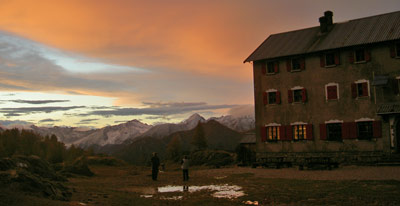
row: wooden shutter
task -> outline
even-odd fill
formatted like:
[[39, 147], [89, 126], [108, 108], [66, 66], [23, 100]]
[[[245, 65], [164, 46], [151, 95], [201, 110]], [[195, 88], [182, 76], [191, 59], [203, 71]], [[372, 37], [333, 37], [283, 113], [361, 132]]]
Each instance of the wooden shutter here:
[[300, 63], [300, 68], [301, 70], [305, 70], [305, 58], [301, 58], [299, 59]]
[[367, 62], [371, 61], [371, 54], [370, 50], [366, 49], [364, 50], [365, 56], [365, 61]]
[[357, 126], [356, 122], [344, 122], [342, 126], [342, 138], [345, 139], [356, 139], [357, 137]]
[[390, 56], [391, 58], [395, 58], [396, 56], [396, 54], [395, 45], [391, 45], [390, 48]]
[[293, 138], [292, 126], [291, 125], [287, 125], [286, 128], [286, 136], [285, 140], [292, 140]]
[[326, 124], [321, 124], [319, 125], [320, 133], [320, 140], [326, 140], [327, 138], [327, 133]]
[[364, 96], [369, 96], [368, 91], [368, 83], [366, 82], [364, 83], [362, 83], [363, 95]]
[[279, 72], [279, 62], [277, 61], [278, 62], [274, 62], [274, 72], [277, 73]]
[[307, 93], [305, 88], [303, 88], [302, 91], [302, 102], [306, 102], [307, 100]]
[[320, 67], [325, 67], [325, 55], [320, 55]]
[[334, 56], [335, 60], [335, 65], [340, 65], [340, 53], [339, 52], [335, 52]]
[[281, 102], [281, 96], [279, 91], [277, 91], [276, 94], [276, 104], [280, 104]]
[[291, 67], [291, 59], [288, 59], [286, 62], [287, 71], [290, 72], [291, 72], [292, 68]]
[[351, 87], [352, 98], [356, 98], [357, 96], [357, 86], [354, 82], [353, 84], [352, 82]]
[[313, 140], [313, 128], [312, 126], [314, 125], [310, 124], [307, 124], [306, 127], [306, 139], [309, 140]]
[[279, 137], [280, 140], [285, 140], [286, 138], [285, 126], [281, 125], [283, 126], [279, 126], [280, 139]]
[[288, 103], [292, 103], [293, 101], [293, 92], [290, 88], [288, 91]]
[[354, 62], [354, 52], [352, 49], [349, 53], [348, 59], [349, 57], [349, 63], [353, 64]]
[[263, 104], [266, 105], [268, 104], [268, 93], [267, 92], [263, 92]]
[[264, 74], [265, 76], [267, 72], [266, 71], [266, 63], [264, 60], [261, 64], [261, 68], [263, 76]]
[[337, 86], [327, 86], [327, 99], [330, 100], [338, 99], [337, 90]]
[[380, 121], [374, 121], [373, 124], [373, 137], [376, 138], [381, 138], [382, 136], [382, 122]]
[[260, 130], [261, 142], [265, 142], [267, 139], [266, 127], [265, 126], [261, 126]]

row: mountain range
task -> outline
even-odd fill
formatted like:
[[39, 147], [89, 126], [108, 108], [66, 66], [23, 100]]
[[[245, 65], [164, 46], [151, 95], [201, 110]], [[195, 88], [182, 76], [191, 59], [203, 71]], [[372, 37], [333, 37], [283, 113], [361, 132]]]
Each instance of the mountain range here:
[[254, 118], [249, 116], [235, 117], [231, 116], [231, 115], [219, 117], [214, 117], [207, 119], [196, 113], [192, 115], [187, 119], [179, 123], [169, 123], [154, 125], [154, 126], [143, 123], [137, 120], [133, 120], [120, 124], [112, 126], [107, 126], [102, 128], [89, 130], [76, 127], [39, 127], [32, 125], [29, 127], [25, 127], [25, 129], [30, 129], [42, 135], [56, 135], [59, 140], [68, 146], [73, 144], [80, 147], [86, 148], [92, 146], [103, 147], [107, 145], [124, 144], [132, 143], [136, 139], [144, 137], [150, 137], [154, 139], [159, 139], [181, 131], [189, 131], [196, 127], [198, 123], [205, 123], [211, 121], [215, 121], [237, 132], [244, 132], [253, 129], [255, 124]]

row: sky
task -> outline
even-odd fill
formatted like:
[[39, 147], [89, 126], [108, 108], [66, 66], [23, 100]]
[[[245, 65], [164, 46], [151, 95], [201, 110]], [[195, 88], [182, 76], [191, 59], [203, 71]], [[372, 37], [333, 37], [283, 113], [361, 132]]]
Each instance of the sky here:
[[33, 124], [40, 126], [62, 126], [99, 128], [136, 119], [148, 124], [182, 121], [194, 113], [198, 113], [207, 118], [230, 114], [235, 116], [254, 115], [252, 64], [243, 62], [269, 35], [299, 29], [318, 26], [318, 18], [327, 10], [333, 11], [333, 22], [338, 22], [391, 12], [400, 10], [400, 2], [396, 0], [267, 0], [149, 0], [143, 1], [131, 0], [0, 0], [0, 125]]

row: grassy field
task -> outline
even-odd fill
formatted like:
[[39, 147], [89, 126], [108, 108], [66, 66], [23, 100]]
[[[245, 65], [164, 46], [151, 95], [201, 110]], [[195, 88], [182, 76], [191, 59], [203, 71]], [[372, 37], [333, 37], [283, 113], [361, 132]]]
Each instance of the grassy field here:
[[[67, 202], [50, 200], [32, 196], [15, 193], [5, 188], [0, 188], [0, 205], [7, 205], [147, 205], [245, 205], [246, 201], [257, 201], [259, 205], [400, 205], [400, 167], [343, 167], [330, 171], [300, 171], [295, 168], [276, 169], [252, 168], [237, 168], [239, 167], [217, 169], [201, 168], [191, 168], [189, 181], [184, 184], [190, 188], [187, 192], [179, 191], [164, 193], [157, 192], [158, 187], [172, 185], [180, 187], [184, 185], [178, 165], [167, 167], [166, 172], [160, 172], [158, 181], [151, 181], [150, 168], [127, 166], [118, 167], [102, 166], [96, 166], [90, 167], [95, 174], [95, 177], [84, 177], [70, 178], [67, 184], [73, 193], [71, 201]], [[245, 195], [237, 198], [218, 198], [211, 196], [217, 191], [204, 190], [190, 191], [197, 186], [206, 186], [215, 185], [240, 186]]]

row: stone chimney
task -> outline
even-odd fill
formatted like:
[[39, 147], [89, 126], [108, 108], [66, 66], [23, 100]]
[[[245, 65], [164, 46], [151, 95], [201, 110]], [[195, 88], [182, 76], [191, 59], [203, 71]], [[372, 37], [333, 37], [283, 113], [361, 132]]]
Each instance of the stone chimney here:
[[324, 33], [329, 31], [332, 27], [333, 23], [333, 18], [332, 20], [333, 14], [334, 13], [330, 11], [326, 11], [325, 13], [324, 11], [324, 16], [323, 16], [319, 18], [320, 26], [321, 33]]

